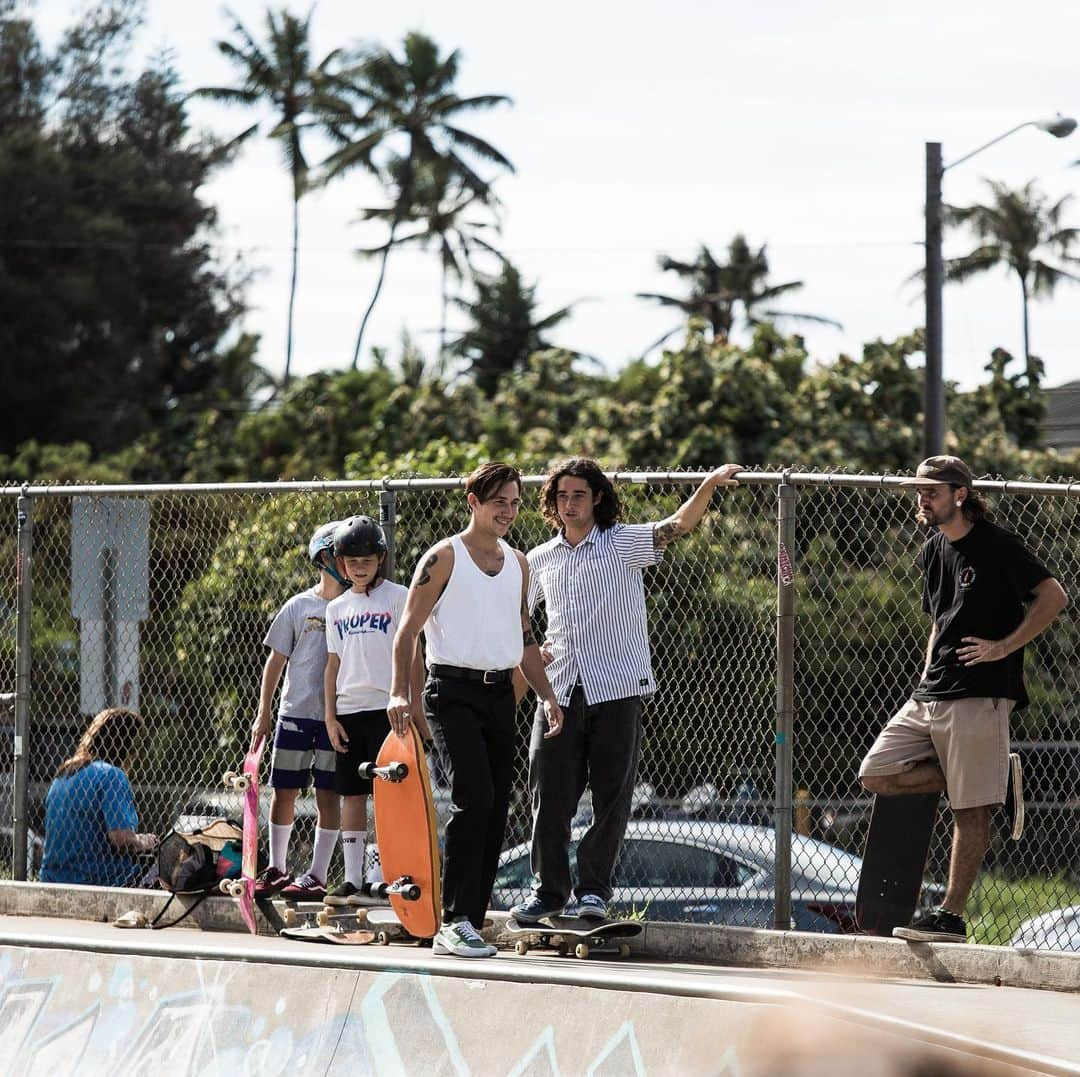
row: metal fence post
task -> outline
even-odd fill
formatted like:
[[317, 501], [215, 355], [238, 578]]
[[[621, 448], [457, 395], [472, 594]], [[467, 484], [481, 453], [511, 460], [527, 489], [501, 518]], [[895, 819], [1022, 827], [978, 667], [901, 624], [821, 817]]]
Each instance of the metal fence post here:
[[775, 808], [774, 812], [775, 862], [774, 926], [781, 931], [791, 928], [791, 862], [793, 753], [795, 592], [792, 559], [795, 537], [795, 487], [790, 484], [790, 471], [784, 470], [778, 490], [777, 515], [776, 723], [775, 728]]
[[[387, 543], [387, 551], [385, 569], [385, 578], [394, 580], [395, 554], [396, 500], [396, 492], [384, 485], [379, 494], [379, 522], [385, 534]], [[388, 481], [384, 479], [384, 484]]]
[[12, 869], [14, 880], [25, 880], [27, 876], [28, 827], [27, 814], [29, 725], [30, 709], [32, 643], [31, 620], [32, 594], [33, 503], [24, 486], [17, 499], [17, 571], [14, 740], [13, 745], [14, 783], [12, 802]]

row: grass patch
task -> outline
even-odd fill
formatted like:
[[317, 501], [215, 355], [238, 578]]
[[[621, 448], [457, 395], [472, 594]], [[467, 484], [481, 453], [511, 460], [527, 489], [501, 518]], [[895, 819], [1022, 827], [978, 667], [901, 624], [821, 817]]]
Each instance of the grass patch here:
[[1034, 876], [1023, 879], [1008, 879], [991, 874], [982, 874], [978, 878], [966, 908], [970, 941], [978, 944], [1007, 945], [1023, 921], [1058, 908], [1080, 904], [1080, 887], [1060, 875], [1052, 877]]

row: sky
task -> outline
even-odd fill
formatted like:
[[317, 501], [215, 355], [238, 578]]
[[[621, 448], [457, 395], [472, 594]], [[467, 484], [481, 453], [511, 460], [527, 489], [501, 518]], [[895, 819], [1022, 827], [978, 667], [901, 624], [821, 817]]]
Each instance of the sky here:
[[[815, 362], [860, 352], [864, 342], [906, 334], [923, 322], [921, 291], [907, 280], [922, 264], [925, 142], [941, 141], [946, 165], [1014, 126], [1059, 112], [1080, 118], [1080, 5], [1030, 0], [1020, 9], [1013, 0], [907, 0], [903, 8], [843, 0], [777, 0], [762, 5], [716, 0], [551, 0], [539, 6], [476, 0], [319, 1], [312, 20], [315, 57], [357, 40], [398, 47], [406, 31], [419, 30], [462, 54], [459, 91], [509, 95], [514, 105], [469, 116], [467, 127], [499, 147], [517, 166], [494, 187], [505, 208], [500, 247], [536, 286], [540, 314], [577, 302], [573, 315], [552, 334], [554, 342], [596, 356], [614, 371], [679, 322], [672, 312], [634, 297], [636, 292], [680, 292], [680, 280], [656, 267], [660, 253], [690, 259], [701, 242], [720, 254], [737, 231], [767, 249], [774, 282], [805, 281], [783, 305], [838, 320], [844, 329], [787, 323], [803, 334]], [[348, 366], [359, 321], [374, 286], [378, 266], [354, 252], [386, 238], [378, 225], [358, 223], [359, 209], [385, 202], [374, 182], [356, 175], [303, 199], [294, 352], [295, 373]], [[261, 334], [260, 361], [277, 375], [283, 370], [291, 219], [289, 181], [274, 142], [259, 138], [203, 190], [220, 215], [220, 248], [257, 270], [244, 329]], [[982, 381], [993, 347], [1022, 354], [1020, 284], [1002, 270], [944, 291], [945, 376], [968, 388]], [[1033, 178], [1054, 199], [1080, 192], [1080, 131], [1062, 141], [1029, 127], [945, 174], [944, 200], [960, 206], [983, 199], [985, 177], [1019, 187]], [[234, 83], [233, 72], [214, 46], [230, 26], [218, 0], [150, 0], [136, 52], [170, 48], [185, 88]], [[404, 250], [392, 254], [385, 287], [364, 342], [398, 352], [403, 328], [430, 353], [438, 340], [440, 278], [436, 254]], [[1080, 378], [1080, 285], [1066, 284], [1031, 308], [1032, 351], [1045, 361], [1047, 386]], [[208, 102], [194, 102], [195, 126], [228, 136], [258, 117]], [[48, 44], [82, 7], [64, 0], [40, 0], [34, 17]], [[234, 0], [229, 8], [258, 35], [266, 6], [253, 0]], [[949, 234], [944, 255], [957, 256], [975, 245], [969, 237]], [[1080, 226], [1080, 199], [1065, 218]]]

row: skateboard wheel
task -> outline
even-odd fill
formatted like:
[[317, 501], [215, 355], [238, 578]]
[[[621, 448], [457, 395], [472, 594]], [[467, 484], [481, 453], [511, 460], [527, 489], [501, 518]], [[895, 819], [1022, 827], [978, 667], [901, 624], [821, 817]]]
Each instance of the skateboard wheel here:
[[404, 763], [392, 763], [387, 768], [387, 779], [392, 782], [401, 782], [408, 776], [408, 766]]
[[236, 772], [232, 771], [228, 771], [223, 774], [222, 779], [223, 785], [227, 787], [232, 787], [233, 782], [238, 776]]
[[327, 910], [323, 909], [318, 912], [316, 916], [317, 924], [321, 927], [325, 927], [329, 925], [333, 922], [331, 916]]
[[380, 945], [385, 946], [389, 944], [390, 939], [388, 933], [385, 931], [379, 931], [377, 935], [377, 940]]
[[529, 952], [529, 944], [524, 940], [520, 940], [515, 943], [515, 953], [520, 956], [523, 956]]
[[298, 921], [298, 916], [296, 911], [293, 907], [288, 907], [284, 910], [283, 919], [286, 926], [291, 927], [296, 925]]
[[630, 952], [631, 952], [629, 944], [625, 943], [621, 943], [618, 948], [619, 956], [624, 958], [629, 956]]
[[251, 787], [251, 780], [249, 776], [245, 774], [235, 776], [233, 783], [233, 789], [238, 792], [245, 792]]
[[421, 888], [415, 884], [410, 884], [402, 889], [400, 893], [403, 898], [408, 901], [416, 901], [420, 899], [421, 895]]
[[581, 959], [589, 958], [590, 950], [589, 946], [585, 943], [580, 943], [576, 945], [574, 952], [577, 957]]
[[358, 769], [358, 773], [361, 778], [368, 780], [372, 780], [375, 776], [376, 763], [372, 762], [364, 762], [359, 765]]
[[218, 888], [221, 893], [231, 896], [232, 895], [231, 886], [231, 880], [223, 879], [219, 881]]

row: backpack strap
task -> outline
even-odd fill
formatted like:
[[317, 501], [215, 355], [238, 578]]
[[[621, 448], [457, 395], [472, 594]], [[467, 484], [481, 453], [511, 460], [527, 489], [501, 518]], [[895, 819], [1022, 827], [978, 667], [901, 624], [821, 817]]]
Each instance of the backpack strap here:
[[151, 930], [168, 928], [179, 924], [199, 906], [209, 895], [211, 891], [202, 891], [196, 895], [195, 899], [187, 909], [182, 912], [180, 916], [167, 923], [158, 923], [162, 918], [177, 896], [176, 892], [171, 893], [169, 899], [148, 925]]

